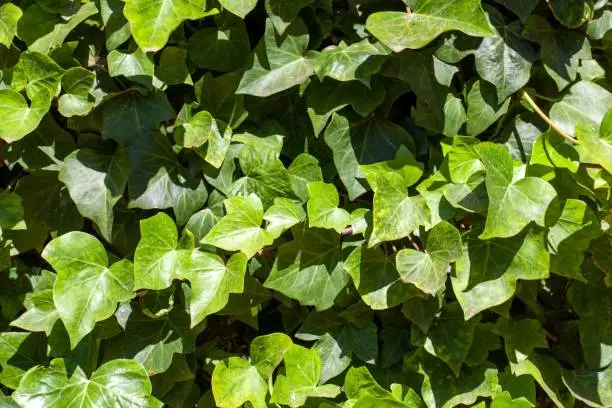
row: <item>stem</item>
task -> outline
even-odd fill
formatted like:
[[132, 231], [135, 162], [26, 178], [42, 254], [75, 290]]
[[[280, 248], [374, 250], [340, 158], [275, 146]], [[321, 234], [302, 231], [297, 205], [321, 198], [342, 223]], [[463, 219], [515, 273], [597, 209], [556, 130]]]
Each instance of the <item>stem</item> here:
[[521, 92], [521, 96], [533, 109], [553, 130], [563, 137], [569, 141], [574, 144], [579, 144], [579, 141], [567, 133], [556, 125], [551, 120], [539, 107], [535, 102], [528, 94], [526, 91], [522, 90]]

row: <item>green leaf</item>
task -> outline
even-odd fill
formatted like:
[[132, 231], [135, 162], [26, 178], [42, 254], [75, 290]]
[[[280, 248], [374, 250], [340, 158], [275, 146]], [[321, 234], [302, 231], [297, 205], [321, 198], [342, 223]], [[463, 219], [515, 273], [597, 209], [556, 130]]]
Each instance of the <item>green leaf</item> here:
[[225, 201], [226, 214], [211, 230], [204, 239], [203, 243], [215, 246], [230, 251], [240, 251], [250, 258], [259, 250], [273, 242], [273, 236], [268, 232], [261, 228], [264, 214], [262, 203], [258, 196], [253, 193], [246, 197], [231, 197]]
[[0, 6], [0, 43], [9, 48], [13, 40], [13, 36], [16, 34], [17, 28], [17, 24], [19, 20], [23, 14], [22, 10], [17, 6], [11, 3], [7, 3]]
[[149, 289], [160, 290], [169, 287], [174, 279], [185, 279], [191, 272], [189, 263], [191, 254], [191, 250], [178, 247], [178, 232], [173, 220], [167, 215], [161, 212], [154, 216], [140, 221], [141, 239], [135, 252], [134, 259], [134, 289]]
[[142, 83], [146, 85], [151, 83], [151, 78], [154, 73], [154, 64], [151, 58], [139, 48], [137, 48], [131, 53], [114, 50], [109, 53], [107, 57], [109, 73], [111, 77], [116, 77], [122, 75], [135, 82]]
[[235, 254], [224, 264], [223, 260], [217, 255], [196, 250], [191, 255], [188, 272], [184, 276], [191, 282], [192, 293], [189, 304], [192, 328], [201, 322], [207, 316], [217, 312], [225, 307], [232, 293], [242, 293], [244, 289], [244, 280], [247, 264], [247, 257], [241, 253]]
[[283, 360], [284, 355], [292, 348], [293, 343], [290, 337], [283, 333], [273, 333], [268, 335], [256, 337], [252, 342], [250, 348], [251, 362], [257, 369], [261, 376], [265, 379], [269, 379], [272, 375], [274, 371]]
[[548, 348], [547, 340], [544, 334], [544, 330], [538, 321], [533, 319], [510, 320], [500, 317], [493, 327], [493, 332], [504, 338], [506, 354], [511, 363], [519, 363], [527, 359], [535, 348]]
[[503, 101], [511, 95], [526, 85], [529, 80], [532, 63], [537, 58], [529, 43], [520, 37], [520, 26], [514, 24], [506, 25], [503, 16], [496, 10], [492, 8], [487, 8], [490, 20], [497, 32], [496, 36], [484, 38], [475, 53], [475, 61], [476, 69], [481, 78], [496, 86], [498, 101]]
[[66, 185], [72, 199], [83, 216], [91, 219], [96, 223], [102, 235], [108, 242], [112, 242], [112, 236], [114, 217], [113, 208], [122, 196], [126, 188], [130, 164], [127, 152], [119, 147], [112, 155], [103, 153], [90, 149], [81, 149], [75, 151], [65, 158], [64, 162], [59, 175], [59, 180]]
[[65, 72], [61, 79], [62, 88], [65, 92], [58, 100], [58, 109], [62, 115], [66, 117], [79, 116], [85, 116], [93, 108], [94, 104], [90, 97], [90, 91], [94, 86], [96, 78], [95, 73], [79, 67], [73, 67]]
[[256, 51], [253, 66], [244, 73], [236, 92], [240, 94], [247, 94], [262, 97], [267, 97], [302, 83], [313, 71], [312, 62], [306, 53], [309, 37], [307, 27], [300, 19], [287, 28], [282, 36], [277, 35], [269, 19], [266, 23], [266, 30], [261, 43]]
[[320, 182], [316, 182], [307, 184], [309, 197], [307, 208], [309, 223], [309, 228], [322, 228], [333, 229], [340, 234], [350, 222], [350, 214], [344, 209], [338, 208], [339, 202], [339, 195], [334, 185]]
[[257, 0], [219, 0], [223, 8], [236, 15], [244, 19], [248, 13], [249, 13], [255, 8], [257, 4]]
[[395, 159], [368, 165], [361, 165], [360, 169], [371, 188], [375, 192], [379, 190], [376, 181], [379, 175], [384, 174], [397, 174], [403, 179], [403, 183], [407, 186], [412, 186], [420, 179], [423, 173], [423, 164], [417, 161], [412, 154], [406, 147], [402, 145], [397, 152]]
[[189, 70], [187, 66], [187, 50], [176, 47], [165, 47], [161, 54], [159, 66], [155, 68], [155, 76], [168, 85], [177, 85], [184, 84], [193, 85]]
[[264, 286], [278, 291], [289, 297], [294, 298], [304, 305], [314, 305], [317, 309], [322, 310], [329, 308], [334, 304], [334, 300], [349, 281], [349, 277], [343, 266], [340, 235], [330, 230], [310, 229], [303, 232], [296, 231], [295, 240], [279, 246], [278, 255]]
[[317, 159], [306, 153], [304, 153], [297, 156], [292, 162], [287, 171], [291, 186], [295, 194], [305, 203], [308, 199], [308, 194], [307, 185], [312, 182], [322, 182], [323, 180], [322, 172]]
[[2, 367], [0, 374], [0, 383], [4, 386], [13, 389], [17, 388], [21, 379], [30, 368], [43, 364], [47, 361], [46, 354], [46, 342], [43, 335], [35, 333], [13, 332], [6, 331], [0, 334], [0, 364]]
[[425, 200], [422, 196], [409, 196], [407, 192], [407, 187], [404, 180], [399, 175], [392, 173], [377, 175], [376, 183], [378, 190], [374, 195], [373, 226], [373, 231], [371, 235], [369, 245], [372, 246], [380, 242], [397, 240], [407, 236], [417, 229], [422, 225], [428, 223], [430, 216], [430, 212]]
[[247, 361], [238, 357], [231, 357], [218, 363], [215, 368], [212, 377], [212, 389], [216, 405], [222, 408], [230, 408], [239, 407], [248, 401], [256, 408], [264, 408], [267, 406], [265, 400], [268, 389], [267, 384], [258, 372], [258, 370]]
[[516, 283], [518, 279], [536, 280], [548, 278], [549, 274], [550, 256], [546, 249], [544, 233], [532, 231], [517, 237], [504, 239], [495, 239], [484, 241], [477, 239], [477, 232], [470, 232], [463, 240], [463, 256], [456, 262], [456, 276], [450, 276], [454, 292], [464, 312], [465, 317], [469, 318], [486, 309], [502, 304], [512, 297], [516, 289]]
[[213, 117], [226, 123], [232, 128], [237, 128], [246, 118], [248, 114], [243, 105], [244, 99], [244, 95], [237, 95], [235, 93], [242, 75], [238, 72], [234, 72], [214, 77], [210, 73], [206, 73], [195, 85], [196, 96], [202, 109], [209, 112]]
[[315, 0], [296, 0], [289, 2], [281, 0], [265, 0], [265, 7], [266, 11], [270, 17], [270, 20], [277, 32], [282, 36], [288, 27], [297, 17], [300, 10], [314, 1]]
[[550, 117], [553, 122], [562, 129], [571, 135], [574, 135], [576, 126], [582, 123], [598, 130], [612, 103], [612, 94], [602, 87], [592, 82], [586, 81], [580, 81], [571, 87], [568, 94], [565, 95], [562, 100], [554, 104], [550, 111]]
[[348, 45], [343, 41], [337, 46], [334, 45], [326, 47], [317, 57], [314, 63], [314, 71], [320, 80], [326, 77], [329, 77], [339, 81], [345, 81], [358, 80], [362, 82], [366, 85], [370, 85], [370, 79], [371, 75], [377, 73], [381, 68], [386, 59], [388, 52], [383, 46], [378, 43], [371, 44], [367, 39], [354, 44]]
[[413, 6], [411, 10], [404, 12], [397, 12], [385, 11], [372, 14], [366, 22], [367, 29], [379, 40], [394, 51], [399, 52], [407, 48], [416, 49], [424, 47], [441, 34], [453, 30], [458, 30], [472, 36], [482, 37], [495, 35], [495, 32], [489, 24], [481, 7], [480, 1], [466, 0], [460, 0], [449, 3], [437, 0], [431, 1], [416, 0], [412, 2]]
[[457, 229], [445, 221], [441, 221], [432, 228], [428, 234], [425, 246], [426, 252], [421, 252], [411, 249], [404, 249], [398, 252], [396, 261], [399, 274], [404, 282], [412, 283], [424, 292], [434, 296], [439, 290], [444, 288], [446, 280], [447, 271], [451, 262], [455, 262], [461, 255], [462, 251], [461, 237]]
[[100, 0], [100, 13], [104, 26], [105, 42], [108, 50], [112, 50], [118, 47], [130, 38], [131, 34], [129, 24], [123, 13], [124, 3], [119, 0]]
[[149, 137], [140, 138], [129, 148], [131, 169], [128, 179], [129, 208], [154, 209], [160, 209], [173, 208], [179, 226], [186, 223], [190, 216], [203, 206], [208, 196], [203, 180], [199, 177], [192, 175], [189, 170], [181, 165], [167, 138], [159, 133], [155, 133]]
[[612, 122], [612, 110], [609, 110], [604, 118], [598, 133], [592, 126], [579, 123], [575, 129], [580, 142], [580, 150], [582, 162], [586, 162], [599, 164], [610, 173], [612, 172], [612, 160], [610, 155], [612, 152], [612, 131], [609, 126]]
[[130, 24], [130, 28], [135, 40], [141, 49], [145, 51], [157, 51], [162, 48], [167, 43], [171, 33], [186, 19], [197, 20], [218, 12], [215, 8], [206, 12], [206, 0], [200, 0], [192, 2], [185, 0], [128, 0], [126, 4], [124, 11], [125, 16]]
[[563, 375], [563, 382], [576, 398], [590, 406], [599, 407], [604, 407], [612, 404], [612, 366], [608, 366], [605, 370], [596, 372], [594, 371], [579, 372], [571, 371], [565, 371]]
[[522, 22], [525, 23], [534, 10], [538, 4], [540, 0], [493, 0], [496, 2], [501, 4], [505, 7], [510, 10], [519, 17]]
[[591, 17], [592, 11], [592, 6], [590, 2], [588, 2], [577, 0], [568, 0], [564, 1], [556, 0], [547, 0], [548, 5], [557, 19], [565, 26], [571, 28], [577, 28], [587, 21]]
[[94, 329], [95, 323], [109, 318], [115, 311], [118, 303], [129, 300], [133, 297], [133, 287], [134, 274], [131, 262], [124, 260], [115, 263], [108, 268], [108, 258], [105, 250], [101, 243], [91, 235], [82, 232], [74, 231], [50, 241], [41, 255], [48, 261], [58, 274], [53, 289], [54, 303], [70, 337], [71, 348], [74, 348], [79, 341]]
[[489, 143], [483, 143], [477, 147], [478, 154], [486, 170], [486, 183], [489, 200], [489, 205], [484, 232], [480, 235], [480, 239], [505, 238], [517, 235], [532, 221], [541, 226], [547, 225], [546, 219], [550, 206], [553, 212], [557, 206], [555, 199], [557, 195], [553, 187], [542, 179], [531, 177], [526, 177], [515, 181], [513, 175], [513, 167], [510, 155], [505, 147]]
[[31, 293], [24, 302], [27, 310], [11, 323], [12, 326], [33, 332], [39, 332], [44, 331], [49, 337], [55, 324], [60, 317], [53, 300], [53, 289], [46, 289]]
[[239, 19], [232, 17], [221, 18], [217, 22], [217, 27], [206, 28], [199, 31], [189, 39], [188, 48], [189, 58], [199, 67], [221, 72], [228, 72], [242, 67], [246, 64], [250, 51], [250, 47], [249, 38], [244, 23]]
[[283, 232], [306, 219], [306, 214], [302, 207], [291, 200], [284, 198], [276, 198], [273, 205], [265, 212], [263, 219], [267, 221], [266, 231], [275, 237], [279, 237]]
[[382, 310], [390, 308], [402, 303], [408, 298], [414, 289], [409, 285], [405, 283], [401, 280], [392, 257], [387, 257], [380, 248], [372, 248], [368, 250], [364, 243], [353, 250], [344, 263], [344, 267], [350, 275], [357, 290], [365, 303], [375, 310]]
[[287, 405], [294, 407], [299, 407], [304, 405], [308, 397], [320, 397], [335, 398], [340, 392], [340, 387], [332, 384], [318, 386], [321, 372], [321, 361], [316, 351], [304, 348], [294, 344], [284, 355], [285, 374], [277, 376], [272, 393], [271, 402]]
[[494, 86], [481, 80], [477, 80], [472, 86], [467, 96], [467, 133], [472, 136], [477, 136], [486, 130], [496, 121], [506, 113], [510, 104], [510, 99], [502, 100], [498, 100], [497, 96], [497, 92]]
[[102, 406], [128, 406], [138, 408], [161, 408], [163, 404], [151, 396], [152, 387], [146, 372], [139, 363], [129, 360], [115, 360], [102, 365], [88, 378], [79, 366], [72, 372], [66, 366], [66, 361], [62, 359], [54, 359], [48, 368], [39, 366], [29, 371], [22, 379], [14, 395], [15, 400], [22, 406], [34, 406], [38, 405], [52, 408], [65, 406], [67, 401], [80, 401], [78, 407], [91, 408]]

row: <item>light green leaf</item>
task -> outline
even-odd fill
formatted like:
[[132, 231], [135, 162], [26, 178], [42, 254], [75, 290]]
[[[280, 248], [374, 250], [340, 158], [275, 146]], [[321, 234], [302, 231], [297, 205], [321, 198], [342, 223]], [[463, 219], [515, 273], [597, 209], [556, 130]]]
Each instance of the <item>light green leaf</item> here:
[[366, 22], [366, 28], [379, 40], [394, 51], [399, 52], [407, 48], [416, 49], [424, 47], [441, 34], [453, 30], [458, 30], [472, 36], [482, 37], [495, 35], [495, 31], [489, 24], [478, 0], [457, 0], [450, 2], [439, 0], [430, 1], [426, 0], [412, 1], [413, 6], [411, 10], [404, 12], [388, 11], [378, 12], [371, 15]]
[[302, 21], [298, 20], [287, 29], [284, 35], [280, 37], [276, 34], [273, 25], [268, 19], [264, 37], [258, 47], [259, 51], [255, 53], [255, 59], [253, 65], [243, 76], [236, 92], [240, 94], [248, 94], [261, 97], [267, 97], [302, 83], [313, 72], [312, 63], [308, 55], [305, 55], [308, 46], [309, 36], [307, 28]]
[[353, 250], [344, 263], [344, 267], [351, 276], [353, 282], [363, 301], [374, 310], [382, 310], [390, 308], [402, 303], [406, 300], [414, 290], [411, 286], [405, 283], [401, 280], [392, 257], [387, 257], [380, 248], [375, 248], [367, 249], [364, 243]]
[[528, 358], [517, 364], [510, 363], [512, 372], [515, 376], [528, 375], [532, 376], [549, 397], [558, 407], [573, 406], [573, 399], [565, 387], [562, 380], [561, 367], [556, 360], [544, 355], [534, 353]]
[[138, 362], [121, 359], [108, 362], [100, 367], [88, 378], [79, 366], [72, 372], [66, 366], [67, 362], [62, 359], [54, 359], [48, 368], [40, 366], [32, 369], [23, 377], [13, 397], [21, 406], [58, 408], [67, 406], [67, 402], [71, 401], [83, 408], [94, 408], [104, 406], [143, 408], [161, 408], [163, 404], [151, 396], [152, 389], [150, 381], [145, 370]]
[[326, 333], [317, 340], [311, 348], [318, 353], [321, 360], [322, 368], [319, 384], [324, 384], [332, 378], [336, 377], [344, 372], [349, 366], [352, 360], [350, 353], [343, 349], [341, 344], [331, 334]]
[[126, 151], [120, 148], [111, 155], [89, 149], [81, 149], [75, 151], [65, 158], [64, 163], [59, 174], [59, 180], [66, 185], [72, 199], [83, 216], [92, 219], [98, 226], [102, 235], [108, 242], [112, 242], [112, 234], [114, 218], [113, 208], [123, 195], [127, 182], [130, 165], [129, 158]]
[[121, 0], [100, 0], [100, 13], [104, 27], [105, 40], [106, 46], [109, 51], [115, 49], [128, 40], [131, 36], [129, 24], [127, 20], [123, 14], [124, 4]]
[[0, 44], [10, 47], [17, 29], [17, 24], [19, 20], [23, 14], [22, 10], [17, 6], [11, 3], [7, 3], [0, 6]]
[[398, 271], [404, 282], [412, 283], [424, 292], [429, 294], [434, 295], [445, 286], [447, 271], [451, 262], [455, 262], [461, 255], [462, 251], [461, 244], [461, 238], [457, 229], [447, 222], [441, 221], [432, 228], [428, 234], [425, 246], [426, 252], [419, 252], [412, 249], [404, 249], [398, 252], [396, 261]]
[[144, 52], [140, 48], [136, 48], [132, 53], [113, 50], [107, 55], [108, 66], [108, 70], [111, 77], [116, 77], [122, 75], [129, 79], [146, 85], [151, 83], [151, 78], [154, 74], [154, 64], [151, 58]]
[[217, 406], [223, 408], [236, 408], [240, 407], [248, 401], [252, 404], [254, 408], [263, 408], [267, 407], [265, 399], [268, 391], [268, 387], [265, 381], [258, 372], [258, 370], [247, 361], [238, 357], [231, 357], [218, 363], [215, 368], [212, 377], [212, 388], [215, 401]]
[[317, 159], [306, 153], [302, 153], [295, 158], [287, 169], [288, 174], [291, 186], [297, 197], [298, 197], [304, 202], [306, 202], [308, 198], [308, 194], [307, 185], [312, 182], [322, 182], [323, 180], [322, 172]]
[[307, 208], [309, 223], [309, 228], [324, 228], [336, 230], [340, 234], [346, 226], [350, 223], [350, 214], [344, 209], [338, 208], [339, 202], [339, 195], [334, 185], [321, 182], [314, 182], [307, 185], [309, 197]]
[[428, 223], [430, 218], [430, 212], [423, 196], [409, 196], [405, 182], [399, 175], [392, 173], [378, 175], [376, 182], [378, 190], [374, 196], [373, 225], [373, 231], [368, 245], [372, 246], [380, 242], [397, 240], [407, 236], [420, 227]]
[[261, 228], [264, 214], [262, 203], [258, 196], [253, 193], [246, 197], [231, 197], [225, 201], [226, 214], [211, 230], [204, 239], [203, 243], [209, 244], [230, 251], [240, 251], [251, 258], [258, 250], [273, 243], [273, 236], [268, 232]]
[[516, 24], [506, 25], [502, 14], [493, 8], [487, 8], [490, 21], [497, 31], [497, 35], [484, 38], [474, 55], [476, 69], [481, 78], [496, 86], [497, 92], [497, 99], [501, 102], [520, 89], [529, 81], [532, 63], [536, 58], [535, 53], [528, 42], [520, 37], [520, 26]]
[[62, 115], [66, 117], [79, 116], [85, 116], [94, 106], [93, 98], [90, 98], [90, 91], [94, 86], [96, 78], [95, 73], [80, 67], [74, 67], [67, 70], [62, 77], [61, 84], [65, 93], [61, 95], [58, 101], [58, 109]]
[[484, 230], [479, 239], [503, 238], [511, 237], [521, 232], [532, 221], [541, 226], [547, 225], [547, 217], [550, 206], [553, 212], [558, 206], [556, 200], [557, 194], [553, 187], [542, 179], [531, 177], [526, 177], [516, 181], [513, 178], [513, 170], [512, 160], [506, 147], [490, 143], [481, 143], [476, 149], [486, 171], [486, 183], [489, 200], [489, 207]]
[[406, 186], [412, 186], [420, 179], [423, 173], [423, 164], [417, 161], [412, 154], [403, 144], [398, 150], [394, 159], [373, 164], [360, 166], [360, 169], [368, 183], [374, 192], [378, 191], [378, 187], [376, 183], [377, 177], [381, 174], [386, 174], [391, 173], [398, 174], [402, 179]]
[[345, 42], [341, 42], [338, 46], [333, 45], [325, 48], [317, 57], [314, 63], [314, 71], [320, 80], [326, 77], [329, 77], [339, 81], [345, 81], [358, 80], [362, 82], [366, 85], [370, 85], [370, 76], [378, 72], [385, 61], [388, 50], [378, 43], [372, 44], [366, 39], [348, 46]]
[[465, 318], [468, 319], [486, 309], [502, 304], [512, 297], [516, 289], [516, 283], [518, 279], [538, 280], [548, 278], [549, 274], [550, 256], [547, 250], [544, 233], [532, 231], [517, 237], [505, 239], [495, 239], [484, 241], [477, 239], [477, 232], [472, 232], [463, 237], [463, 256], [456, 262], [456, 276], [450, 276], [454, 292], [464, 312]]
[[612, 110], [609, 110], [602, 122], [599, 133], [590, 125], [580, 123], [575, 127], [576, 134], [580, 142], [581, 161], [583, 162], [599, 164], [607, 171], [612, 174], [612, 130], [609, 128], [612, 123]]
[[340, 392], [340, 387], [333, 384], [317, 386], [321, 373], [321, 362], [317, 352], [294, 344], [284, 355], [285, 374], [280, 374], [276, 379], [272, 393], [271, 402], [275, 402], [281, 404], [293, 407], [299, 407], [304, 405], [308, 397], [314, 397], [335, 398]]
[[129, 22], [131, 31], [133, 36], [140, 48], [146, 52], [151, 51], [156, 51], [164, 47], [173, 31], [185, 20], [189, 19], [194, 20], [200, 19], [218, 12], [215, 8], [206, 12], [206, 0], [200, 0], [192, 1], [184, 0], [127, 0], [124, 12], [125, 16]]
[[566, 142], [566, 140], [555, 132], [551, 130], [540, 134], [533, 144], [531, 153], [530, 166], [537, 165], [560, 168], [566, 168], [573, 173], [577, 173], [580, 161], [578, 152], [576, 148]]
[[134, 259], [134, 289], [146, 289], [161, 290], [169, 287], [174, 279], [184, 279], [191, 273], [189, 269], [191, 252], [189, 249], [179, 248], [178, 241], [178, 232], [174, 222], [166, 213], [161, 212], [154, 216], [140, 221], [141, 239], [135, 252]]
[[23, 375], [31, 368], [47, 362], [46, 353], [46, 341], [43, 335], [36, 333], [12, 332], [7, 332], [0, 333], [0, 364], [2, 367], [0, 374], [0, 384], [11, 389], [16, 389]]
[[236, 94], [235, 92], [239, 84], [241, 77], [241, 72], [235, 72], [213, 77], [211, 73], [206, 73], [195, 85], [196, 96], [202, 109], [209, 112], [213, 117], [226, 123], [232, 128], [237, 128], [246, 118], [248, 114], [243, 105], [245, 96]]
[[53, 301], [53, 289], [46, 289], [34, 292], [26, 297], [26, 301], [24, 301], [27, 311], [20, 315], [18, 318], [11, 322], [11, 325], [28, 331], [37, 332], [44, 332], [49, 336], [55, 324], [60, 317]]
[[263, 219], [268, 222], [266, 229], [273, 237], [278, 237], [285, 231], [306, 219], [306, 214], [302, 207], [293, 201], [286, 198], [276, 198], [273, 205], [265, 212]]
[[279, 247], [278, 255], [270, 274], [264, 284], [267, 288], [276, 290], [287, 296], [297, 300], [304, 305], [314, 305], [319, 311], [332, 307], [336, 297], [349, 281], [349, 277], [343, 267], [340, 235], [331, 230], [309, 229], [304, 232], [294, 231], [295, 237], [294, 241], [284, 244]]
[[247, 257], [241, 253], [234, 254], [224, 265], [222, 258], [214, 254], [195, 250], [191, 255], [188, 272], [184, 276], [190, 281], [192, 292], [189, 307], [190, 311], [192, 328], [201, 322], [207, 316], [217, 312], [225, 307], [232, 293], [242, 293], [244, 289], [244, 279], [247, 263]]
[[132, 263], [126, 260], [118, 261], [108, 268], [108, 258], [105, 250], [101, 243], [91, 235], [82, 232], [72, 231], [53, 240], [47, 245], [42, 253], [43, 258], [56, 270], [57, 276], [53, 290], [54, 303], [70, 337], [71, 348], [75, 347], [79, 341], [94, 329], [96, 323], [106, 319], [114, 313], [119, 302], [127, 301], [133, 297], [134, 275]]
[[550, 117], [553, 122], [562, 129], [571, 135], [575, 135], [575, 127], [581, 123], [598, 130], [612, 103], [612, 94], [602, 87], [592, 82], [586, 81], [580, 81], [571, 87], [568, 94], [565, 95], [562, 100], [554, 104], [550, 111]]
[[227, 10], [232, 13], [244, 19], [248, 13], [252, 11], [257, 5], [257, 0], [220, 0], [221, 5]]
[[[216, 120], [208, 111], [199, 111], [186, 122], [181, 124], [182, 128], [177, 130], [175, 134], [175, 139], [178, 145], [190, 148], [194, 148], [197, 153], [215, 168], [221, 167], [229, 148], [233, 129]], [[202, 147], [207, 142], [207, 148]]]
[[273, 333], [268, 335], [256, 337], [251, 343], [250, 348], [251, 363], [255, 366], [262, 377], [267, 380], [271, 377], [277, 366], [281, 363], [286, 352], [292, 348], [293, 343], [290, 337], [283, 333]]

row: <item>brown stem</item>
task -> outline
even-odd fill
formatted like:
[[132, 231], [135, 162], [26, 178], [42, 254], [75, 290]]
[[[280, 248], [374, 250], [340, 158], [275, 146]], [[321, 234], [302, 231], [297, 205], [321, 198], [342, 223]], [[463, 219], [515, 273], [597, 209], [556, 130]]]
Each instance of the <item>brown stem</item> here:
[[579, 167], [582, 168], [602, 169], [604, 168], [602, 166], [598, 164], [588, 163], [580, 163]]

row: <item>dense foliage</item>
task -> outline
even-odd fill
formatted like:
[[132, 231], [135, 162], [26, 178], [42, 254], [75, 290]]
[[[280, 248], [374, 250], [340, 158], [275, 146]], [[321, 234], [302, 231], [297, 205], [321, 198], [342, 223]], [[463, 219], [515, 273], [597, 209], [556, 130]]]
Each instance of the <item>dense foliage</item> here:
[[14, 0], [0, 0], [0, 137], [3, 141], [0, 175], [0, 406], [45, 408], [302, 406], [359, 408], [536, 407], [612, 407], [612, 85], [606, 77], [612, 58], [612, 5], [605, 0]]

